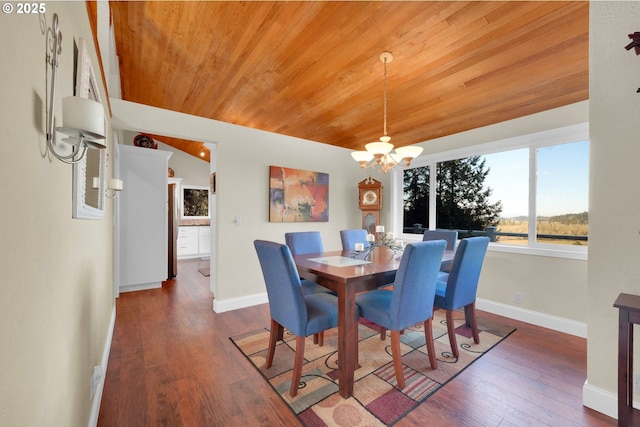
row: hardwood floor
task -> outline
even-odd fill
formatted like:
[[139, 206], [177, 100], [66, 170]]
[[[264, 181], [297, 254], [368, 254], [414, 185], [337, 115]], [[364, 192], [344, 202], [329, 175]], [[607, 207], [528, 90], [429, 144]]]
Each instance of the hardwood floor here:
[[[242, 356], [228, 337], [269, 325], [268, 305], [264, 305], [218, 314], [213, 312], [208, 279], [196, 270], [206, 264], [205, 260], [179, 260], [178, 278], [165, 282], [162, 289], [121, 294], [116, 303], [117, 316], [98, 423], [102, 427], [131, 426], [289, 426], [301, 424], [251, 364]], [[617, 421], [582, 406], [582, 389], [586, 376], [586, 340], [479, 311], [478, 315], [512, 325], [519, 329], [450, 382], [396, 425], [401, 426], [427, 425], [432, 426], [615, 426]]]

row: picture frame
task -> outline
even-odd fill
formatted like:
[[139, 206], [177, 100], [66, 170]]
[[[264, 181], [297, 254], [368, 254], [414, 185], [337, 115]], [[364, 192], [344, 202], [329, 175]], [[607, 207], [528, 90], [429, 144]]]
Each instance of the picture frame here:
[[269, 222], [329, 222], [329, 174], [325, 173], [275, 166], [270, 166], [269, 187]]
[[216, 174], [215, 172], [210, 174], [210, 190], [211, 194], [216, 194]]
[[[82, 219], [99, 219], [104, 218], [106, 181], [106, 149], [99, 149], [89, 145], [84, 156], [79, 162], [73, 164], [72, 205], [72, 217]], [[98, 102], [102, 102], [96, 78], [93, 69], [87, 43], [83, 38], [78, 38], [77, 44], [75, 87], [75, 96], [92, 99]], [[107, 135], [107, 122], [105, 116], [104, 123], [104, 135]]]
[[206, 186], [188, 185], [181, 185], [181, 219], [192, 219], [190, 220], [210, 219], [210, 211], [209, 194], [210, 188]]

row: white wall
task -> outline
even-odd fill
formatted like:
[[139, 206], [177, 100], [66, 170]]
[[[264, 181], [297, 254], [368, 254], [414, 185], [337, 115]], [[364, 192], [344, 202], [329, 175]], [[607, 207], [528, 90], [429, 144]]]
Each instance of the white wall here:
[[174, 178], [181, 178], [181, 185], [188, 185], [209, 186], [209, 162], [203, 160], [170, 146], [160, 142], [162, 140], [156, 140], [158, 143], [158, 149], [172, 152], [173, 154], [169, 160], [169, 167], [173, 169], [175, 174]]
[[[46, 87], [45, 66], [46, 28], [51, 25], [52, 14], [57, 12], [64, 42], [61, 55], [56, 89], [57, 125], [61, 127], [61, 98], [73, 94], [74, 40], [81, 36], [86, 40], [103, 101], [107, 99], [103, 90], [85, 2], [45, 2], [46, 15], [22, 15], [3, 13], [0, 17], [0, 38], [6, 42], [0, 44], [0, 157], [2, 161], [0, 172], [1, 225], [0, 266], [2, 273], [0, 295], [0, 426], [86, 426], [97, 413], [99, 399], [90, 400], [90, 377], [94, 366], [101, 364], [114, 310], [113, 287], [112, 200], [107, 198], [105, 217], [101, 220], [72, 220], [72, 167], [46, 155], [44, 134]], [[112, 164], [108, 164], [107, 177], [111, 177]], [[109, 135], [108, 146], [113, 144]]]
[[[632, 41], [626, 36], [640, 30], [640, 2], [590, 2], [590, 118], [591, 160], [589, 219], [590, 223], [590, 247], [588, 275], [588, 382], [587, 393], [592, 387], [615, 396], [617, 389], [617, 355], [618, 311], [613, 304], [619, 293], [640, 294], [640, 178], [638, 163], [640, 156], [640, 94], [635, 92], [640, 86], [640, 56], [623, 48]], [[595, 392], [590, 394], [595, 394], [588, 404], [598, 410], [602, 400]], [[616, 416], [615, 402], [610, 402], [608, 414]], [[638, 373], [640, 348], [636, 347], [635, 367]]]

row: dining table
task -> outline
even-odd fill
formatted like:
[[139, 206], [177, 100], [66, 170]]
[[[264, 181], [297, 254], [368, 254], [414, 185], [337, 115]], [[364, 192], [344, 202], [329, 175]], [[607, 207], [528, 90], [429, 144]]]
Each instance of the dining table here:
[[[356, 294], [375, 289], [381, 286], [393, 284], [402, 256], [402, 251], [393, 250], [385, 246], [381, 246], [363, 253], [358, 253], [351, 251], [331, 251], [320, 253], [311, 253], [294, 256], [295, 263], [300, 277], [317, 283], [335, 292], [338, 299], [338, 367], [339, 393], [344, 399], [353, 395], [354, 375], [358, 365], [358, 314], [355, 299]], [[454, 251], [445, 251], [442, 262], [453, 260]]]

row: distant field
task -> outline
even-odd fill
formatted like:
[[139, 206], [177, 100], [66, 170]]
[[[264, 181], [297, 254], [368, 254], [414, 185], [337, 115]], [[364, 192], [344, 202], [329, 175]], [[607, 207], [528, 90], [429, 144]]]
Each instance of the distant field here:
[[[569, 235], [573, 236], [588, 236], [588, 224], [565, 224], [548, 220], [539, 220], [537, 226], [537, 230], [539, 234]], [[528, 222], [523, 220], [515, 219], [501, 219], [497, 227], [497, 231], [501, 232], [524, 233], [528, 233]], [[498, 238], [499, 242], [513, 244], [526, 244], [527, 238], [500, 236]], [[587, 242], [581, 241], [577, 241], [548, 239], [543, 239], [544, 243], [574, 244], [577, 245], [587, 245]]]

